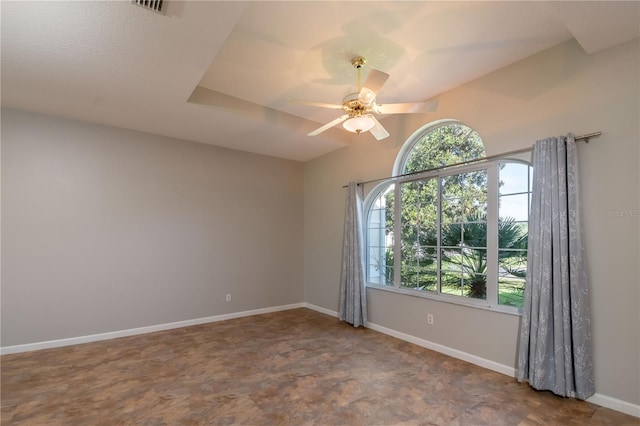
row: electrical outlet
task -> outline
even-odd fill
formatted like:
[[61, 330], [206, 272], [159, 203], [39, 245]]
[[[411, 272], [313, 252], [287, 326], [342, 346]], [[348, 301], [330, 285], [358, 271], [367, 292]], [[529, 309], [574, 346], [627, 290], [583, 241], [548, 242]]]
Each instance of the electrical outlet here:
[[433, 314], [428, 314], [427, 317], [427, 323], [431, 325], [435, 324], [434, 323], [434, 318]]
[[231, 294], [226, 294], [226, 302], [230, 302], [232, 300], [231, 296], [232, 298]]

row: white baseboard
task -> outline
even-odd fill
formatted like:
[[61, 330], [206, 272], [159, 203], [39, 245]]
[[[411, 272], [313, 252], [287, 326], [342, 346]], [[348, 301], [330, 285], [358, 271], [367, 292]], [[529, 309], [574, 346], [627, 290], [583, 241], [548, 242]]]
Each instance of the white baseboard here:
[[607, 408], [640, 418], [640, 405], [634, 404], [614, 398], [604, 395], [596, 393], [591, 397], [587, 399], [587, 403], [588, 402]]
[[[337, 318], [338, 312], [308, 303], [296, 303], [292, 304], [201, 318], [138, 328], [49, 341], [10, 346], [0, 348], [0, 355], [10, 354], [73, 345], [130, 336], [172, 329], [221, 321], [248, 316], [257, 315], [304, 307]], [[515, 378], [515, 368], [492, 361], [455, 349], [369, 322], [368, 328], [399, 339], [482, 367]], [[640, 405], [634, 404], [604, 395], [596, 393], [586, 401], [594, 404], [637, 417], [640, 417]]]
[[[432, 342], [401, 332], [378, 325], [374, 323], [369, 323], [368, 328], [417, 345], [479, 366], [512, 377], [516, 378], [516, 372], [515, 368], [482, 358], [465, 352]], [[640, 405], [634, 404], [604, 395], [596, 393], [586, 401], [607, 408], [637, 417], [640, 417]], [[336, 317], [338, 316], [337, 312], [311, 304], [305, 302], [304, 306], [310, 309]]]
[[511, 377], [515, 377], [515, 368], [505, 365], [492, 361], [455, 349], [404, 333], [372, 323], [368, 323], [368, 328], [417, 345], [458, 359], [468, 362]]
[[324, 308], [319, 306], [307, 303], [302, 304], [307, 308], [321, 313], [335, 317], [337, 317], [338, 313], [329, 309]]
[[124, 337], [191, 326], [249, 316], [305, 307], [304, 303], [291, 304], [232, 313], [175, 322], [143, 327], [89, 335], [27, 344], [9, 346], [0, 348], [0, 355], [11, 354], [73, 345]]
[[[511, 377], [515, 377], [515, 368], [500, 364], [468, 353], [435, 343], [401, 332], [369, 322], [367, 328], [417, 345], [455, 358], [460, 359], [485, 368], [507, 375]], [[304, 303], [304, 307], [335, 317], [339, 316], [337, 312], [308, 303]]]

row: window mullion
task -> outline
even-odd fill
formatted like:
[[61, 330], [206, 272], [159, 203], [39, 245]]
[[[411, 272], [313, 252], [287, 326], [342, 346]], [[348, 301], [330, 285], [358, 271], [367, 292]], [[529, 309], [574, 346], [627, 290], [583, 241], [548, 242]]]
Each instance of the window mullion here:
[[437, 198], [436, 221], [436, 239], [437, 271], [437, 282], [436, 293], [441, 295], [441, 239], [442, 201], [441, 197], [442, 195], [441, 187], [442, 187], [442, 176], [438, 176], [434, 179], [437, 179]]
[[395, 183], [394, 188], [394, 207], [395, 211], [394, 213], [395, 217], [394, 226], [394, 276], [393, 281], [394, 287], [399, 288], [401, 284], [401, 267], [402, 261], [401, 244], [402, 236], [401, 232], [402, 228], [402, 213], [400, 183]]
[[487, 168], [487, 248], [487, 274], [486, 278], [487, 286], [487, 301], [489, 305], [494, 307], [498, 306], [498, 186], [498, 167], [496, 162], [492, 162]]

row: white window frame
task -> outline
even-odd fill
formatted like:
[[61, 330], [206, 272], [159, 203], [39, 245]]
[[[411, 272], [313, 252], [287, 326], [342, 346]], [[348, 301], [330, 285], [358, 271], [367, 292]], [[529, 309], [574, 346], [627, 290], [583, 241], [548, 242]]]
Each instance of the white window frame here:
[[[393, 178], [379, 183], [368, 192], [364, 204], [366, 216], [364, 222], [367, 272], [365, 277], [367, 287], [403, 294], [515, 315], [520, 315], [521, 308], [498, 304], [498, 231], [499, 163], [519, 163], [531, 166], [530, 153], [520, 156], [494, 159], [489, 161], [445, 168]], [[400, 186], [404, 183], [432, 178], [438, 179], [439, 184], [444, 177], [480, 170], [487, 170], [487, 249], [486, 299], [477, 299], [440, 293], [440, 273], [436, 292], [433, 292], [401, 287], [401, 239], [396, 236], [401, 235], [401, 207]], [[380, 284], [369, 282], [369, 234], [368, 229], [371, 207], [378, 196], [390, 186], [394, 184], [394, 247], [394, 274], [393, 285]], [[449, 124], [463, 124], [458, 121], [450, 120], [442, 120], [423, 127], [411, 136], [400, 150], [394, 165], [394, 175], [399, 176], [404, 170], [404, 166], [415, 145], [428, 132], [438, 127]], [[438, 185], [438, 225], [440, 225], [441, 203], [441, 185]], [[440, 270], [440, 232], [438, 232], [437, 240], [438, 250], [438, 270]]]

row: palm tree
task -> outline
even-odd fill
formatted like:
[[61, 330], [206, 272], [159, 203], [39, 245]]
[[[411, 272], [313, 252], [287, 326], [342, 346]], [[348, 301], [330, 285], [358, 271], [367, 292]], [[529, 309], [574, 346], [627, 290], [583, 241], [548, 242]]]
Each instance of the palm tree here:
[[[465, 292], [468, 297], [486, 299], [486, 274], [487, 270], [486, 245], [487, 230], [486, 215], [477, 214], [467, 218], [468, 222], [462, 224], [456, 223], [443, 226], [441, 238], [441, 246], [451, 248], [442, 250], [440, 261], [444, 264], [455, 265], [465, 276], [470, 277], [465, 282]], [[521, 258], [526, 255], [528, 233], [511, 218], [498, 221], [498, 238], [499, 242], [498, 259], [501, 265], [505, 265], [504, 260]], [[525, 273], [520, 268], [504, 267], [510, 275], [524, 277]]]

